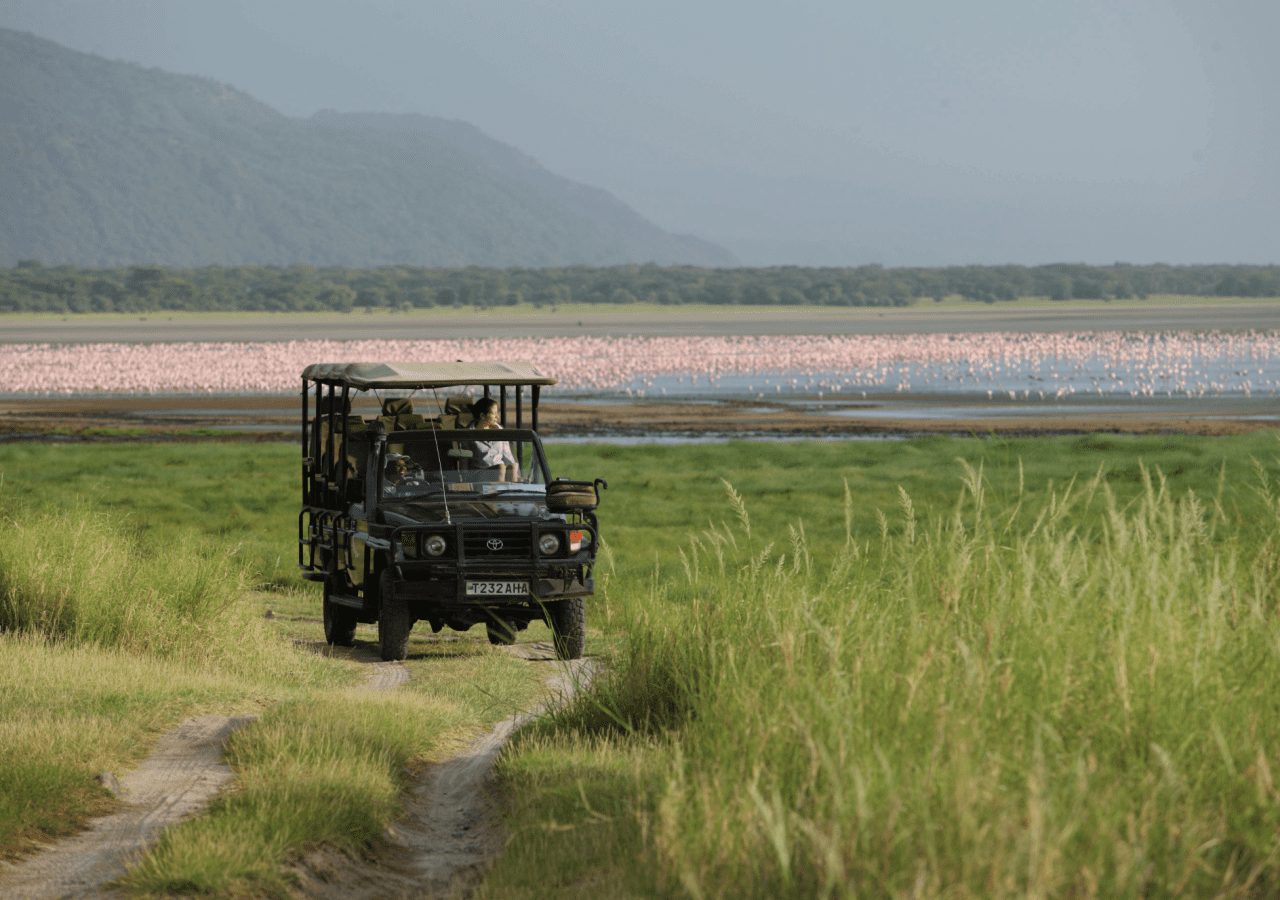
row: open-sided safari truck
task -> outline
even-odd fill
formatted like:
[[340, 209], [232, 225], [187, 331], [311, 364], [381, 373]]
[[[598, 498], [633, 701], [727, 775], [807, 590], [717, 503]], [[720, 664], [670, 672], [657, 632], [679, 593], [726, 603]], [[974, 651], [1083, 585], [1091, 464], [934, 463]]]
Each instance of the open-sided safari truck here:
[[[456, 363], [420, 364], [315, 364], [302, 372], [302, 508], [299, 517], [299, 563], [304, 578], [323, 583], [324, 631], [329, 644], [352, 645], [357, 622], [377, 623], [382, 659], [403, 659], [415, 620], [463, 631], [483, 622], [492, 643], [510, 643], [531, 621], [543, 619], [552, 627], [558, 656], [578, 659], [584, 650], [585, 600], [594, 590], [592, 571], [599, 540], [596, 508], [602, 483], [552, 479], [537, 430], [540, 390], [555, 381], [527, 363]], [[501, 429], [473, 427], [473, 407], [494, 407]]]

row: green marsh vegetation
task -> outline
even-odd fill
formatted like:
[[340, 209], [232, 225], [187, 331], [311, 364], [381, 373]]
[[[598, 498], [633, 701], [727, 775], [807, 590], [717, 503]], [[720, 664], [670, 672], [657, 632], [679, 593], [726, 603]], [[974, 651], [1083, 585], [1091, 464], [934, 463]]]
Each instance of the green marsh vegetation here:
[[3, 516], [6, 538], [0, 545], [0, 686], [4, 740], [0, 741], [0, 846], [10, 852], [38, 835], [65, 831], [86, 813], [104, 808], [107, 794], [93, 782], [98, 771], [117, 771], [144, 755], [147, 740], [189, 712], [219, 707], [234, 711], [254, 710], [273, 693], [267, 684], [280, 678], [297, 688], [339, 680], [320, 671], [318, 658], [293, 657], [272, 639], [265, 620], [242, 603], [244, 576], [225, 553], [197, 546], [189, 535], [173, 534], [162, 553], [122, 531], [101, 511], [82, 507], [20, 510], [6, 505]]
[[412, 660], [410, 684], [375, 696], [360, 688], [368, 667], [323, 651], [316, 622], [296, 622], [298, 616], [316, 617], [317, 598], [283, 574], [292, 568], [291, 457], [276, 446], [269, 453], [279, 465], [269, 473], [253, 445], [40, 445], [0, 447], [0, 515], [7, 537], [0, 545], [0, 855], [16, 856], [38, 840], [75, 830], [88, 816], [111, 809], [112, 801], [95, 776], [102, 771], [123, 772], [145, 756], [156, 736], [194, 713], [257, 714], [257, 721], [234, 734], [228, 750], [238, 781], [206, 814], [171, 831], [127, 876], [126, 887], [151, 892], [281, 893], [288, 887], [282, 866], [303, 848], [320, 842], [352, 849], [372, 839], [394, 815], [413, 768], [539, 696], [541, 673], [476, 641], [445, 648], [436, 659]]
[[[605, 651], [609, 667], [590, 697], [520, 737], [502, 763], [513, 837], [484, 891], [491, 896], [573, 893], [728, 895], [1267, 894], [1279, 889], [1277, 831], [1280, 713], [1268, 692], [1280, 660], [1274, 596], [1280, 569], [1276, 436], [1230, 438], [1094, 437], [739, 444], [678, 447], [556, 446], [555, 474], [607, 477], [600, 596], [590, 612], [592, 649]], [[92, 807], [92, 773], [109, 767], [111, 728], [153, 734], [188, 709], [256, 705], [267, 712], [230, 750], [242, 784], [207, 815], [172, 831], [129, 882], [139, 889], [284, 890], [278, 866], [308, 835], [354, 847], [393, 809], [406, 764], [441, 751], [437, 736], [510, 711], [486, 693], [514, 702], [537, 688], [477, 636], [449, 661], [415, 660], [414, 681], [453, 684], [441, 697], [413, 694], [368, 703], [350, 691], [359, 666], [291, 649], [286, 679], [216, 662], [219, 627], [200, 640], [205, 666], [183, 663], [189, 651], [28, 629], [0, 636], [11, 664], [2, 669], [9, 722], [48, 704], [50, 727], [78, 733], [79, 715], [110, 723], [101, 740], [84, 737], [72, 774], [43, 775], [47, 794]], [[275, 661], [281, 635], [306, 636], [317, 604], [293, 576], [296, 447], [280, 444], [0, 446], [1, 502], [7, 516], [34, 499], [116, 530], [128, 553], [205, 555], [260, 590], [237, 601], [282, 612], [260, 638]], [[379, 736], [374, 761], [345, 783], [360, 799], [322, 823], [366, 733]], [[86, 679], [53, 704], [48, 695], [89, 663], [120, 678]], [[10, 691], [32, 667], [44, 673], [12, 701]], [[267, 801], [273, 783], [295, 787]]]
[[[1280, 714], [1271, 687], [1280, 670], [1277, 444], [1271, 435], [1239, 440], [1090, 438], [979, 442], [939, 440], [844, 451], [879, 459], [845, 467], [825, 447], [810, 450], [788, 480], [772, 472], [796, 448], [753, 447], [717, 503], [697, 506], [702, 525], [677, 529], [678, 545], [651, 560], [649, 574], [610, 580], [609, 610], [621, 644], [599, 689], [551, 724], [523, 736], [503, 766], [515, 797], [515, 840], [485, 889], [489, 896], [522, 895], [547, 874], [538, 859], [567, 858], [555, 885], [572, 896], [609, 884], [616, 893], [710, 896], [999, 896], [1270, 895], [1280, 889], [1280, 797], [1273, 776], [1280, 764]], [[613, 532], [614, 556], [634, 551]]]

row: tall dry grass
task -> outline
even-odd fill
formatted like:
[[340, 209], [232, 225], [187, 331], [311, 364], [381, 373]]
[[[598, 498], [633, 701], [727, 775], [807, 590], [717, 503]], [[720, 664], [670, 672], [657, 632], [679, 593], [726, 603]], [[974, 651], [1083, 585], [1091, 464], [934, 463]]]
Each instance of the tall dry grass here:
[[226, 554], [197, 543], [194, 537], [149, 542], [129, 533], [104, 512], [12, 510], [4, 523], [5, 539], [0, 545], [0, 820], [0, 853], [12, 853], [33, 841], [76, 828], [89, 814], [109, 808], [111, 799], [94, 778], [101, 770], [124, 771], [144, 755], [155, 734], [195, 711], [211, 709], [226, 712], [253, 710], [268, 699], [343, 680], [323, 670], [320, 659], [296, 652], [270, 629], [245, 593], [242, 569]]
[[267, 666], [282, 644], [271, 637], [250, 604], [244, 602], [245, 576], [230, 554], [219, 552], [185, 534], [143, 542], [127, 533], [106, 513], [81, 510], [15, 514], [5, 525], [6, 539], [0, 543], [0, 631], [22, 632], [64, 642], [93, 645], [182, 660], [198, 666], [217, 662], [236, 666]]
[[[627, 638], [621, 658], [595, 698], [566, 723], [602, 722], [668, 747], [635, 805], [662, 890], [698, 896], [1001, 896], [1270, 895], [1280, 890], [1280, 716], [1273, 685], [1280, 679], [1280, 630], [1275, 603], [1280, 551], [1268, 532], [1240, 540], [1215, 496], [1174, 495], [1158, 473], [1147, 473], [1137, 499], [1120, 503], [1101, 476], [1033, 497], [1020, 490], [994, 500], [981, 471], [967, 467], [962, 494], [948, 511], [922, 512], [904, 490], [892, 515], [879, 514], [879, 537], [859, 541], [852, 523], [867, 514], [845, 493], [846, 541], [835, 555], [816, 559], [801, 525], [768, 535], [753, 527], [748, 504], [729, 487], [732, 521], [690, 539], [678, 574], [615, 593]], [[1280, 507], [1263, 483], [1265, 520], [1257, 528], [1271, 529]]]

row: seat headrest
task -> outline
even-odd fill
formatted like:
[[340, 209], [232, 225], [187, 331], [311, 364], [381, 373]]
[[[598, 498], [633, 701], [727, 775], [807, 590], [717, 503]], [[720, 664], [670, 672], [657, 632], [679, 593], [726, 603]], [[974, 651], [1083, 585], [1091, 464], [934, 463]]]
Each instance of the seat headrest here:
[[473, 401], [471, 397], [467, 395], [454, 395], [446, 398], [445, 407], [444, 412], [454, 414], [470, 414]]
[[392, 416], [409, 413], [413, 412], [412, 402], [410, 398], [389, 398], [383, 401], [382, 408], [383, 415], [388, 416]]

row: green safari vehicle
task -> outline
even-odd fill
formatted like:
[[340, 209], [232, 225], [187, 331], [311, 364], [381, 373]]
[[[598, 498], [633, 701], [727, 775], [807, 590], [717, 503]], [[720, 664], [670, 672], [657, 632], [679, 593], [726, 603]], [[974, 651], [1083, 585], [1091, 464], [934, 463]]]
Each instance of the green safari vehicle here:
[[414, 622], [426, 621], [435, 633], [446, 627], [463, 631], [483, 622], [491, 643], [508, 645], [532, 621], [543, 620], [551, 627], [558, 657], [573, 660], [585, 652], [585, 600], [594, 593], [593, 568], [601, 537], [596, 512], [604, 482], [553, 479], [537, 429], [541, 389], [556, 382], [529, 363], [338, 363], [309, 365], [301, 375], [301, 509], [298, 520], [298, 562], [304, 579], [323, 583], [323, 630], [330, 645], [352, 645], [357, 623], [376, 623], [382, 659], [404, 659]]

